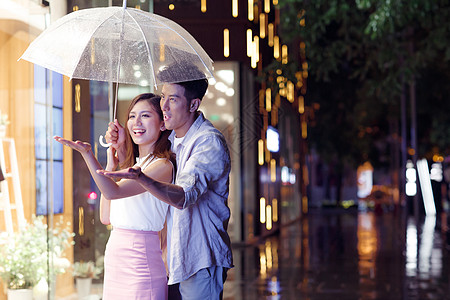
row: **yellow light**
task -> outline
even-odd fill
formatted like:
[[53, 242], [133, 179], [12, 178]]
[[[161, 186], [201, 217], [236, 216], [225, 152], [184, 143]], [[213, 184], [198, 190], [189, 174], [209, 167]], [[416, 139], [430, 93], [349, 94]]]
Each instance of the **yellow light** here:
[[224, 29], [223, 33], [224, 37], [224, 55], [225, 57], [229, 57], [230, 53], [229, 44], [229, 31], [228, 29]]
[[247, 29], [247, 33], [246, 31], [247, 37], [247, 56], [250, 57], [252, 56], [253, 46], [252, 36], [252, 31], [251, 29]]
[[205, 13], [207, 10], [206, 0], [201, 0], [201, 12]]
[[294, 91], [295, 93], [294, 87], [295, 87], [292, 81], [288, 81], [287, 84], [287, 98], [289, 102], [293, 103], [294, 99]]
[[76, 5], [74, 6], [73, 7], [73, 11], [78, 11], [79, 9], [80, 8]]
[[232, 16], [236, 18], [237, 16], [238, 18], [238, 0], [232, 0]]
[[271, 111], [271, 90], [272, 89], [268, 88], [266, 90], [266, 111], [269, 112]]
[[141, 9], [140, 5], [136, 5], [135, 8], [139, 10]]
[[266, 15], [263, 13], [261, 13], [260, 16], [260, 38], [263, 39], [266, 37]]
[[302, 199], [302, 209], [303, 213], [307, 213], [308, 211], [308, 198], [305, 196], [303, 196]]
[[251, 66], [252, 68], [256, 68], [257, 67], [257, 63], [259, 60], [259, 37], [257, 36], [255, 36], [253, 41], [252, 44], [252, 50], [253, 48], [251, 59]]
[[307, 62], [303, 62], [302, 64], [302, 68], [303, 70], [307, 70], [308, 68], [308, 63]]
[[300, 25], [300, 26], [304, 27], [305, 25], [305, 18], [302, 18], [299, 23]]
[[288, 49], [287, 45], [282, 45], [282, 64], [287, 64], [288, 62]]
[[159, 56], [160, 62], [164, 62], [165, 60], [165, 46], [162, 42], [160, 45], [160, 58]]
[[305, 139], [307, 138], [307, 124], [304, 120], [301, 125], [302, 131], [302, 138]]
[[275, 197], [272, 201], [273, 213], [273, 218], [272, 216], [273, 222], [277, 222], [278, 220], [278, 201]]
[[272, 228], [272, 210], [270, 205], [267, 205], [266, 208], [266, 213], [267, 217], [266, 224], [266, 228], [267, 230], [271, 230]]
[[75, 87], [75, 112], [80, 113], [81, 111], [81, 88], [80, 84], [76, 84]]
[[271, 171], [270, 175], [271, 179], [271, 182], [275, 182], [276, 180], [276, 161], [275, 159], [271, 159], [270, 162], [270, 167]]
[[278, 36], [274, 36], [274, 57], [275, 59], [279, 59], [280, 55], [280, 51], [279, 38]]
[[261, 197], [260, 200], [260, 223], [265, 223], [266, 221], [266, 201], [264, 197]]
[[169, 10], [174, 10], [175, 8], [174, 4], [169, 4]]
[[273, 5], [278, 5], [278, 0], [273, 0]]
[[268, 26], [268, 45], [271, 47], [273, 47], [274, 43], [274, 27], [273, 23], [269, 23]]
[[298, 103], [299, 107], [298, 110], [300, 114], [303, 114], [305, 110], [304, 107], [304, 98], [303, 96], [299, 96], [298, 99]]
[[266, 278], [267, 274], [267, 266], [265, 253], [264, 253], [262, 249], [260, 252], [260, 270], [261, 278]]
[[258, 162], [261, 167], [264, 163], [264, 142], [261, 138], [258, 142]]
[[265, 244], [265, 249], [267, 265], [268, 269], [271, 269], [273, 265], [272, 260], [273, 262], [272, 255], [272, 246], [270, 240], [267, 240]]
[[266, 13], [270, 13], [270, 0], [264, 0], [264, 12]]
[[253, 8], [254, 8], [253, 4], [253, 0], [248, 0], [248, 19], [249, 21], [253, 21], [254, 19], [254, 13]]
[[80, 236], [83, 236], [84, 234], [84, 209], [81, 205], [79, 208], [79, 225], [78, 232]]
[[259, 63], [259, 38], [260, 37], [256, 36], [254, 38], [254, 44], [255, 48], [254, 49], [257, 63], [258, 61]]

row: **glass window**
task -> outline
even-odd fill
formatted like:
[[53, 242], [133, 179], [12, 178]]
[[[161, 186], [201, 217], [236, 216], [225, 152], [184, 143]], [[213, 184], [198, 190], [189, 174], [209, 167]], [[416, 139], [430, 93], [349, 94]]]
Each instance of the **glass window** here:
[[[49, 197], [53, 197], [53, 213], [57, 214], [63, 212], [64, 205], [63, 180], [63, 168], [62, 164], [63, 156], [63, 146], [59, 143], [55, 143], [50, 139], [54, 135], [63, 136], [63, 113], [62, 109], [63, 97], [63, 79], [62, 75], [45, 69], [37, 65], [34, 65], [34, 109], [34, 118], [36, 169], [36, 215], [47, 215], [49, 211], [48, 204], [50, 201]], [[52, 195], [48, 194], [49, 185], [48, 178], [52, 178], [53, 182]], [[48, 132], [47, 124], [52, 124], [51, 132]], [[51, 149], [52, 153], [48, 153], [48, 149]], [[48, 89], [51, 85], [52, 89]], [[48, 96], [51, 92], [51, 97]]]

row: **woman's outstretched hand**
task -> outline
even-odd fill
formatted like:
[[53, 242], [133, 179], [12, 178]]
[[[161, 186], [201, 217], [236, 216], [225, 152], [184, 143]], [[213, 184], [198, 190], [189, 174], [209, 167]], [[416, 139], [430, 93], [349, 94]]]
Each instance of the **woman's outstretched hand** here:
[[68, 140], [58, 136], [54, 136], [54, 140], [79, 152], [82, 154], [86, 153], [90, 151], [91, 151], [91, 146], [89, 143], [80, 141], [79, 140], [75, 141]]
[[113, 171], [97, 170], [97, 173], [114, 179], [138, 179], [142, 172], [140, 167], [129, 167], [131, 168], [121, 169], [123, 170]]

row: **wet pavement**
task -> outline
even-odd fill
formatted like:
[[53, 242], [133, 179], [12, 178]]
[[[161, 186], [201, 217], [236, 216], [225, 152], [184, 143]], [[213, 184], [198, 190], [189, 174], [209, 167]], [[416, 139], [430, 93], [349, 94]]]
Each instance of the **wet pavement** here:
[[450, 246], [449, 222], [445, 213], [434, 217], [421, 217], [417, 220], [404, 214], [364, 212], [353, 210], [322, 209], [311, 212], [300, 220], [280, 229], [279, 233], [265, 239], [254, 245], [242, 247], [234, 247], [233, 251], [235, 266], [229, 273], [224, 292], [224, 300], [283, 299], [350, 299], [450, 299]]

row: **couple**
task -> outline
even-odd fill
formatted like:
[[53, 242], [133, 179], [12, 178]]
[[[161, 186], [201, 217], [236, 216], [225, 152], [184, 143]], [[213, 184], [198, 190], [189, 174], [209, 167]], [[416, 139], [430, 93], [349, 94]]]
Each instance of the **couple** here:
[[[110, 124], [106, 137], [113, 144], [108, 150], [107, 165], [104, 170], [95, 158], [89, 144], [79, 141], [74, 142], [56, 136], [55, 140], [80, 152], [101, 192], [100, 218], [103, 224], [112, 224], [113, 228], [105, 253], [104, 300], [117, 299], [153, 299], [157, 300], [172, 299], [221, 299], [227, 270], [232, 267], [232, 256], [229, 236], [226, 231], [230, 215], [227, 203], [229, 187], [230, 157], [224, 137], [198, 110], [199, 106], [208, 86], [207, 79], [163, 84], [161, 97], [151, 94], [142, 94], [133, 99], [128, 111], [128, 120], [124, 129], [116, 122]], [[167, 220], [167, 265], [169, 272], [168, 283], [158, 234], [163, 228]], [[164, 75], [172, 72], [171, 67], [167, 67], [158, 74], [163, 79]], [[173, 152], [176, 156], [176, 166], [173, 160]], [[114, 171], [119, 166], [126, 169]], [[190, 72], [200, 72], [195, 68]], [[116, 183], [113, 179], [122, 179]]]

